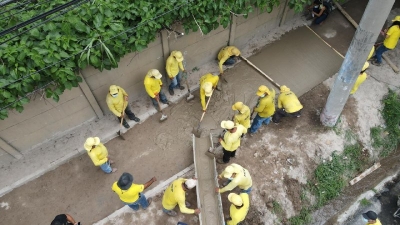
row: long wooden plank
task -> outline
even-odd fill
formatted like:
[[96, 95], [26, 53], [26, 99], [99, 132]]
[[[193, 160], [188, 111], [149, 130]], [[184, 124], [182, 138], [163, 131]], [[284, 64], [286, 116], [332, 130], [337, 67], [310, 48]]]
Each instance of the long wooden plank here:
[[379, 162], [375, 164], [371, 167], [366, 170], [358, 176], [350, 181], [350, 185], [353, 185], [371, 173], [377, 169], [381, 166]]

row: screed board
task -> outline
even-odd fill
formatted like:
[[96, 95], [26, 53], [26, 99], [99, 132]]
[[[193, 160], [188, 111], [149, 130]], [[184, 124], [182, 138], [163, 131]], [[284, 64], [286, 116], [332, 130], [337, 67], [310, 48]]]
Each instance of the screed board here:
[[200, 217], [199, 215], [200, 225], [224, 225], [222, 207], [221, 201], [220, 194], [215, 193], [216, 181], [216, 168], [215, 159], [216, 158], [212, 159], [204, 153], [211, 147], [210, 137], [196, 138], [193, 134], [193, 150], [195, 170], [196, 176], [198, 180], [197, 191], [197, 200], [198, 206], [201, 210]]

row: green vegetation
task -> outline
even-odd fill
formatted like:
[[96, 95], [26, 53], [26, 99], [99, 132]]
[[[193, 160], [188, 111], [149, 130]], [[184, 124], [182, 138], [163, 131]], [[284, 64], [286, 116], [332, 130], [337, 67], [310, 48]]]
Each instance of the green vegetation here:
[[274, 201], [272, 202], [273, 208], [273, 212], [276, 214], [278, 214], [282, 212], [282, 209], [279, 203], [280, 202]]
[[383, 100], [384, 107], [382, 111], [382, 116], [385, 121], [386, 127], [374, 127], [370, 130], [372, 142], [372, 146], [377, 149], [380, 153], [379, 154], [380, 157], [385, 157], [389, 155], [393, 151], [396, 149], [400, 140], [400, 127], [399, 129], [400, 121], [400, 99], [397, 93], [391, 90], [390, 89], [388, 93]]
[[371, 204], [371, 202], [365, 198], [364, 197], [361, 201], [360, 199], [360, 205], [365, 207], [366, 206], [372, 205]]
[[[90, 65], [100, 70], [116, 68], [120, 59], [128, 53], [142, 51], [147, 45], [155, 40], [160, 30], [168, 28], [177, 23], [182, 25], [186, 33], [192, 31], [207, 34], [221, 25], [225, 28], [229, 25], [232, 13], [247, 16], [257, 8], [264, 11], [270, 12], [280, 4], [280, 0], [159, 0], [155, 1], [141, 0], [123, 0], [119, 1], [101, 0], [88, 0], [76, 7], [71, 7], [66, 9], [63, 14], [56, 14], [49, 17], [47, 22], [38, 21], [0, 37], [0, 120], [8, 117], [8, 110], [15, 109], [19, 112], [23, 111], [23, 105], [29, 102], [33, 94], [44, 91], [46, 97], [58, 101], [60, 96], [66, 89], [70, 90], [83, 80], [75, 74], [79, 69], [83, 69]], [[40, 1], [24, 8], [18, 7], [19, 2], [9, 4], [1, 8], [0, 26], [5, 30], [68, 2], [67, 0], [57, 0], [45, 3]], [[302, 12], [304, 4], [309, 4], [312, 0], [290, 0], [289, 6], [293, 8], [298, 12]]]
[[312, 218], [311, 217], [311, 210], [308, 208], [302, 208], [299, 214], [298, 215], [293, 217], [289, 219], [289, 223], [292, 225], [304, 225], [310, 223]]

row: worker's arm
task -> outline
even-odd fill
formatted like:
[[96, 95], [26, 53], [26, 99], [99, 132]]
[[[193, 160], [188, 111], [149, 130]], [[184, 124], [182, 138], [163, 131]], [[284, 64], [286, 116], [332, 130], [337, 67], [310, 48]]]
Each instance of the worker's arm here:
[[146, 83], [144, 84], [145, 86], [146, 91], [151, 98], [155, 98], [155, 94], [151, 88], [151, 84], [150, 83]]
[[190, 209], [186, 207], [185, 200], [181, 201], [179, 201], [178, 204], [181, 212], [187, 214], [194, 214], [195, 212], [195, 210], [194, 209]]
[[281, 94], [278, 98], [278, 108], [280, 109], [283, 107], [282, 100]]
[[217, 86], [219, 81], [219, 76], [213, 76], [213, 81], [212, 82], [214, 90]]
[[111, 109], [109, 110], [118, 117], [121, 117], [122, 114], [116, 110], [112, 101], [112, 99], [109, 100], [108, 98], [106, 101], [109, 109]]
[[166, 64], [166, 71], [169, 78], [172, 79], [173, 77], [171, 69], [172, 65], [169, 61], [170, 61], [168, 57]]
[[149, 181], [144, 184], [144, 189], [148, 188], [150, 185], [156, 181], [156, 178], [154, 177], [149, 180]]
[[238, 183], [237, 185], [237, 181], [233, 180], [228, 184], [228, 185], [220, 189], [219, 190], [220, 193], [224, 193], [224, 192], [233, 190], [236, 186], [237, 188]]
[[185, 67], [184, 69], [183, 64], [182, 62], [178, 62], [178, 64], [179, 68], [183, 71], [185, 71]]
[[227, 54], [223, 54], [223, 55], [219, 61], [219, 66], [220, 74], [224, 73], [223, 72], [223, 65], [229, 57]]
[[317, 16], [318, 17], [320, 17], [322, 15], [326, 8], [324, 7], [326, 6], [323, 6], [320, 11], [321, 12], [317, 13], [313, 11], [313, 14]]
[[76, 223], [73, 217], [68, 214], [65, 214], [67, 218], [67, 221], [70, 223], [75, 224]]
[[105, 161], [106, 163], [108, 159], [106, 158], [101, 160], [100, 161], [94, 153], [95, 152], [92, 151], [88, 152], [88, 154], [89, 156], [93, 162], [95, 166], [99, 166], [105, 163]]
[[257, 105], [254, 110], [256, 112], [261, 112], [265, 109], [266, 105], [264, 102], [266, 101], [262, 101], [262, 98]]

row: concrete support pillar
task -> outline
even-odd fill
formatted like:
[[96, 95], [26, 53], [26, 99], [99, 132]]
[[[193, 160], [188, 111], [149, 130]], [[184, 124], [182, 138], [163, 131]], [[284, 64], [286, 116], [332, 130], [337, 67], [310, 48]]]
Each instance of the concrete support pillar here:
[[6, 142], [1, 138], [0, 139], [0, 149], [2, 149], [6, 152], [13, 156], [14, 158], [18, 159], [22, 158], [23, 155], [13, 147]]
[[82, 79], [82, 82], [79, 83], [79, 86], [85, 96], [95, 113], [98, 119], [102, 118], [104, 115], [104, 114], [99, 105], [92, 92], [87, 84], [85, 79], [83, 75], [80, 72], [79, 76], [80, 75]]
[[232, 13], [231, 14], [231, 20], [230, 27], [229, 38], [228, 45], [230, 46], [234, 45], [235, 36], [235, 32], [237, 24], [237, 22], [236, 24], [237, 16]]
[[[168, 33], [166, 29], [162, 29], [160, 33], [161, 35], [161, 39], [162, 49], [164, 61], [165, 62], [170, 54], [169, 42], [168, 37]], [[159, 71], [164, 75], [166, 83], [167, 84], [169, 84], [169, 81], [165, 68], [165, 66], [163, 71]]]
[[370, 0], [365, 11], [348, 50], [343, 63], [329, 95], [327, 102], [320, 116], [320, 119], [323, 125], [333, 127], [336, 123], [340, 115], [349, 96], [349, 94], [366, 60], [370, 51], [378, 36], [380, 31], [384, 24], [393, 5], [395, 0], [388, 0], [384, 1], [378, 0]]

